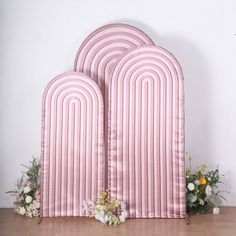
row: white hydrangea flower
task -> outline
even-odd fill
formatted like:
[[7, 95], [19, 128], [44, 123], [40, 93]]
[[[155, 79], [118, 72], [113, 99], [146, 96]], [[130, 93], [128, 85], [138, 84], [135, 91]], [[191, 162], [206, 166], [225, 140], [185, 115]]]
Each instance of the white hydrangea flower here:
[[33, 198], [31, 196], [27, 196], [25, 200], [27, 202], [25, 203], [30, 203], [31, 202]]
[[212, 189], [210, 185], [207, 185], [205, 191], [205, 192], [207, 196], [211, 196], [212, 193]]
[[24, 207], [20, 207], [18, 213], [22, 215], [25, 215], [26, 213], [26, 209]]
[[25, 186], [27, 187], [24, 187], [23, 191], [25, 192], [23, 193], [28, 193], [32, 190], [29, 186]]
[[200, 205], [204, 205], [204, 203], [203, 199], [199, 199], [199, 203]]
[[188, 186], [187, 186], [190, 191], [193, 191], [195, 187], [196, 186], [192, 183], [189, 183]]

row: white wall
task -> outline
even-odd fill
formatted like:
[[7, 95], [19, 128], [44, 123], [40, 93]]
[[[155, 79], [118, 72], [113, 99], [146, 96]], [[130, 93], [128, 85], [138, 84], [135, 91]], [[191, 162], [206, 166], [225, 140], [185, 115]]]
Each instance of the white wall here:
[[13, 200], [4, 192], [13, 188], [15, 180], [21, 175], [20, 163], [27, 163], [31, 158], [31, 154], [40, 156], [40, 135], [41, 97], [45, 86], [54, 76], [67, 70], [71, 70], [76, 52], [80, 44], [89, 33], [98, 27], [113, 22], [120, 22], [129, 23], [139, 27], [151, 36], [157, 44], [171, 51], [178, 59], [183, 68], [185, 76], [186, 104], [186, 149], [193, 155], [195, 163], [205, 162], [211, 167], [220, 166], [220, 170], [226, 175], [224, 189], [230, 191], [226, 195], [229, 205], [236, 205], [236, 92], [236, 0], [200, 0], [196, 1], [182, 0], [175, 1], [165, 0], [96, 0], [63, 0], [0, 0], [0, 144], [0, 207], [10, 207]]

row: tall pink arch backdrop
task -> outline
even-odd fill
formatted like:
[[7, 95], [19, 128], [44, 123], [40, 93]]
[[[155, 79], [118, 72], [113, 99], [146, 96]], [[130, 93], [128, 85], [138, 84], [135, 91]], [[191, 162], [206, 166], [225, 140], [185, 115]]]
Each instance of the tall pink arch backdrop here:
[[113, 197], [123, 200], [127, 203], [128, 212], [128, 216], [132, 218], [184, 218], [186, 214], [185, 183], [184, 134], [184, 98], [183, 75], [179, 64], [173, 55], [160, 47], [148, 46], [129, 50], [130, 51], [124, 53], [116, 63], [110, 80], [109, 95], [109, 152], [108, 156], [109, 178], [109, 188]]
[[100, 88], [103, 96], [104, 102], [105, 118], [104, 116], [105, 134], [105, 148], [107, 145], [107, 135], [108, 131], [107, 127], [108, 115], [108, 91], [109, 81], [114, 64], [119, 57], [126, 51], [131, 48], [144, 45], [154, 45], [153, 41], [151, 40], [149, 36], [139, 29], [133, 26], [126, 24], [116, 23], [118, 24], [112, 24], [106, 25], [98, 29], [93, 32], [84, 40], [79, 49], [76, 56], [75, 63], [74, 67], [75, 71], [79, 71], [85, 73], [95, 81], [96, 81]]
[[105, 161], [104, 152], [104, 111], [102, 95], [96, 83], [87, 76], [81, 73], [75, 72], [69, 72], [58, 76], [49, 83], [46, 88], [43, 96], [42, 113], [42, 142], [41, 165], [41, 217], [71, 216], [81, 216], [85, 215], [81, 208], [83, 200], [95, 199], [100, 192], [104, 189], [104, 165]]

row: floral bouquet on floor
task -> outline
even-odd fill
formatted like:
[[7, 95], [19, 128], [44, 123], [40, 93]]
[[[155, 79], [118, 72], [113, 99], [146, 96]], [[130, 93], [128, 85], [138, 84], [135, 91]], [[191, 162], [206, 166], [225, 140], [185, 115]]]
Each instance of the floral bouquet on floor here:
[[108, 191], [108, 189], [100, 194], [100, 196], [97, 201], [91, 201], [85, 202], [84, 200], [82, 208], [86, 213], [89, 217], [94, 217], [98, 220], [104, 224], [111, 226], [116, 226], [125, 221], [125, 220], [127, 216], [126, 206], [125, 206], [124, 202], [118, 200], [111, 197]]
[[197, 170], [193, 171], [191, 167], [191, 160], [192, 160], [191, 156], [188, 156], [189, 166], [186, 170], [186, 189], [187, 211], [189, 213], [198, 213], [203, 214], [208, 212], [211, 207], [215, 207], [212, 213], [216, 214], [219, 213], [219, 208], [216, 207], [217, 203], [220, 198], [226, 200], [220, 193], [222, 193], [218, 190], [218, 186], [221, 182], [220, 179], [220, 175], [218, 167], [214, 170], [208, 171], [207, 166], [203, 164], [204, 165], [197, 166]]
[[16, 199], [14, 203], [14, 209], [15, 213], [16, 213], [30, 217], [39, 217], [40, 203], [40, 165], [39, 160], [33, 157], [33, 161], [31, 161], [29, 166], [21, 165], [28, 169], [27, 170], [17, 182], [16, 185], [16, 189], [12, 191], [8, 191], [7, 193], [9, 193], [16, 197]]

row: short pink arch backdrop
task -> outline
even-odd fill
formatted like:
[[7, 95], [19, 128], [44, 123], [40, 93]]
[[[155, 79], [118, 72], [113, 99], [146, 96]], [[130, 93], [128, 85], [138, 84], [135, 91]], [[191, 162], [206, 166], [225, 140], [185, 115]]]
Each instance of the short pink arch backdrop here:
[[109, 110], [110, 114], [109, 125], [109, 186], [112, 196], [125, 201], [128, 207], [129, 217], [134, 218], [151, 218], [155, 217], [172, 218], [183, 218], [186, 214], [185, 187], [184, 139], [184, 104], [183, 75], [180, 67], [176, 59], [167, 51], [159, 47], [152, 46], [148, 46], [130, 50], [122, 55], [116, 63], [110, 80], [109, 95]]
[[79, 49], [76, 56], [74, 68], [76, 72], [77, 71], [83, 72], [96, 81], [100, 88], [104, 99], [105, 115], [104, 119], [105, 125], [105, 146], [107, 143], [107, 137], [108, 129], [107, 131], [108, 111], [108, 85], [112, 69], [118, 57], [119, 57], [127, 50], [138, 46], [147, 45], [154, 45], [153, 41], [151, 40], [149, 36], [139, 29], [133, 26], [126, 24], [117, 23], [115, 24], [109, 24], [97, 29], [93, 32], [84, 40]]
[[95, 199], [100, 192], [104, 189], [104, 155], [103, 100], [102, 95], [96, 83], [84, 74], [75, 72], [69, 72], [58, 76], [49, 83], [46, 88], [43, 97], [42, 126], [41, 183], [41, 217], [68, 216], [80, 216], [84, 215], [81, 209], [82, 200]]

